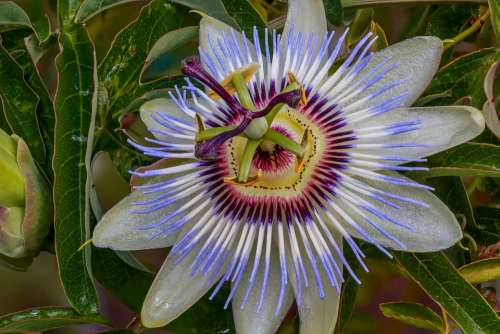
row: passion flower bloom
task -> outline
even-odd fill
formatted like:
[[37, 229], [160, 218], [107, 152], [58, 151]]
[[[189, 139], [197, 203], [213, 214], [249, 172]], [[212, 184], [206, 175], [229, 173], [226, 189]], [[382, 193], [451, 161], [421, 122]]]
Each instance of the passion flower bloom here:
[[463, 236], [453, 213], [427, 187], [401, 175], [400, 171], [419, 171], [426, 168], [405, 165], [474, 138], [484, 129], [484, 120], [479, 110], [464, 106], [410, 108], [428, 84], [438, 68], [442, 51], [441, 40], [428, 36], [409, 39], [376, 53], [369, 52], [375, 38], [367, 34], [345, 57], [341, 65], [331, 74], [331, 68], [343, 55], [341, 50], [345, 36], [327, 32], [322, 0], [290, 0], [284, 33], [270, 32], [260, 36], [256, 30], [251, 38], [208, 16], [201, 19], [199, 57], [187, 59], [182, 66], [187, 82], [167, 98], [150, 101], [142, 106], [141, 116], [153, 136], [132, 144], [147, 155], [160, 158], [157, 164], [133, 172], [135, 190], [105, 215], [96, 228], [93, 239], [94, 245], [120, 250], [172, 247], [144, 302], [141, 319], [146, 327], [161, 327], [177, 317], [211, 289], [210, 296], [214, 297], [225, 283], [230, 283], [226, 306], [231, 302], [237, 333], [274, 333], [295, 299], [298, 306], [302, 333], [331, 333], [336, 321], [344, 268], [359, 281], [343, 254], [342, 245], [344, 239], [364, 268], [364, 254], [354, 239], [370, 242], [390, 257], [389, 249], [424, 252], [448, 248]]

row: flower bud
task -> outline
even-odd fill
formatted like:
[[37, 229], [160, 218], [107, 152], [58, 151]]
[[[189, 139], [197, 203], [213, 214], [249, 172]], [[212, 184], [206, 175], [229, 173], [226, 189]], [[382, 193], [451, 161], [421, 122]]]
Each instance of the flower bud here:
[[2, 172], [0, 176], [0, 223], [0, 254], [14, 258], [28, 257], [36, 255], [42, 246], [45, 238], [49, 232], [52, 214], [52, 196], [46, 181], [39, 171], [25, 142], [17, 136], [10, 136], [0, 129], [0, 168]]

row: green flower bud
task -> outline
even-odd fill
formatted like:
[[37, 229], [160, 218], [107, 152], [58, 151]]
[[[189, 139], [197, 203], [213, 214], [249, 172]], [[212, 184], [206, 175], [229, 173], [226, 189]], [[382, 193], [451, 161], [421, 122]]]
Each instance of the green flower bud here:
[[49, 232], [52, 215], [52, 195], [46, 181], [39, 171], [25, 142], [17, 136], [10, 136], [0, 129], [0, 168], [3, 172], [0, 175], [0, 216], [0, 254], [14, 258], [28, 257], [36, 255], [42, 246], [44, 240]]

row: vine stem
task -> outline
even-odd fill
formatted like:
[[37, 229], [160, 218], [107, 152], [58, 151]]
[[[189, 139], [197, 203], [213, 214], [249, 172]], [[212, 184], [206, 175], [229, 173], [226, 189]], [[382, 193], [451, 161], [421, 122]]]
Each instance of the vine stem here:
[[480, 29], [489, 17], [490, 15], [490, 10], [488, 9], [485, 13], [468, 28], [463, 31], [451, 39], [444, 42], [444, 50], [446, 50], [462, 41]]

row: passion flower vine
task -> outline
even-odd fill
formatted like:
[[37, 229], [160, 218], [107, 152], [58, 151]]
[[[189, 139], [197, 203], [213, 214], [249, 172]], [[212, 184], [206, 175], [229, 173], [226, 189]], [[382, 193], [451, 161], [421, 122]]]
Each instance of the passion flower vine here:
[[[343, 254], [342, 245], [344, 240], [365, 270], [364, 255], [355, 238], [367, 241], [390, 257], [389, 249], [422, 252], [446, 249], [462, 238], [461, 230], [451, 211], [431, 192], [432, 188], [409, 179], [398, 172], [426, 170], [418, 165], [405, 163], [425, 161], [424, 157], [472, 139], [484, 130], [484, 119], [478, 110], [465, 106], [410, 108], [427, 86], [438, 67], [442, 51], [441, 40], [429, 36], [412, 38], [375, 53], [369, 52], [376, 38], [368, 34], [344, 57], [342, 48], [346, 34], [327, 33], [324, 8], [321, 0], [290, 0], [284, 34], [266, 31], [262, 37], [255, 28], [251, 38], [208, 16], [201, 19], [199, 57], [188, 58], [182, 65], [187, 85], [176, 89], [168, 98], [149, 101], [141, 107], [141, 117], [155, 138], [145, 138], [145, 143], [129, 142], [146, 155], [161, 158], [156, 165], [132, 172], [136, 184], [132, 193], [105, 215], [95, 229], [93, 241], [96, 246], [124, 250], [172, 247], [144, 302], [142, 320], [145, 327], [160, 327], [172, 321], [211, 289], [210, 298], [214, 297], [225, 283], [231, 283], [225, 307], [231, 303], [238, 333], [274, 333], [295, 299], [298, 306], [302, 333], [331, 333], [336, 321], [344, 268], [359, 283], [358, 277]], [[332, 74], [331, 70], [342, 56], [342, 62]]]

